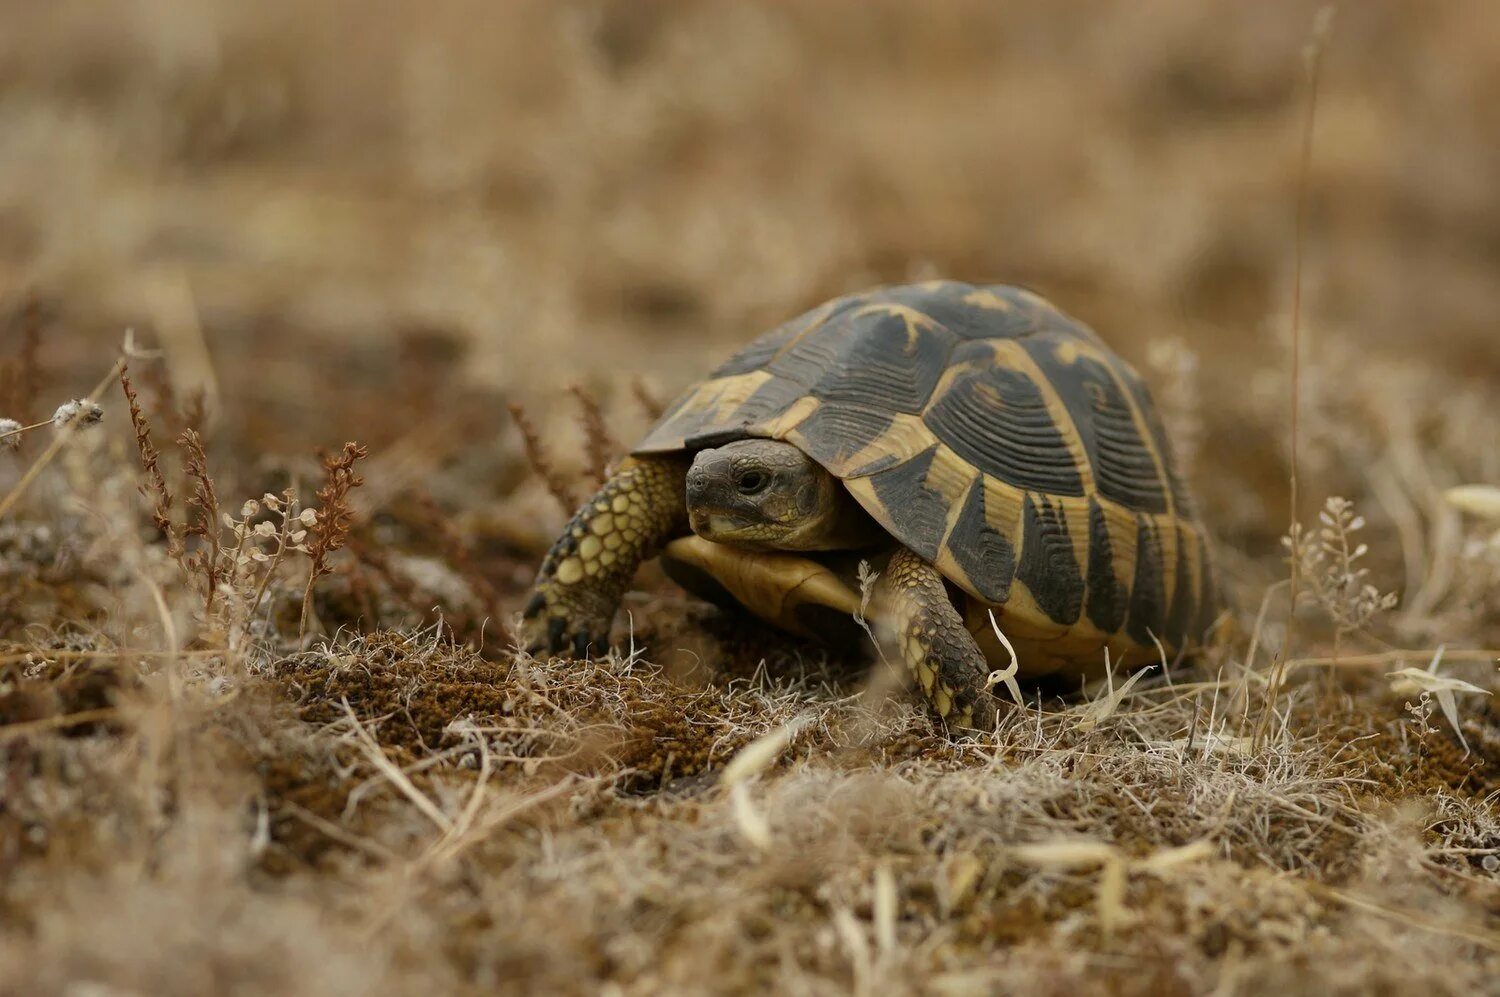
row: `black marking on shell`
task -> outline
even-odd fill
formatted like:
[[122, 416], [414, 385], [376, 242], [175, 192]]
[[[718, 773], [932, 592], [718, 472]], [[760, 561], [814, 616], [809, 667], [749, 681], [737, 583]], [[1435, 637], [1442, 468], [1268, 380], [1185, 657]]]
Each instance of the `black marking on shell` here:
[[[955, 341], [951, 334], [939, 327], [908, 321], [903, 315], [888, 313], [864, 313], [848, 319], [850, 335], [842, 336], [833, 347], [835, 356], [811, 390], [813, 395], [831, 402], [855, 402], [891, 412], [921, 413], [946, 366], [948, 355]], [[808, 338], [819, 339], [818, 331]]]
[[927, 411], [923, 419], [936, 437], [983, 472], [1023, 490], [1070, 496], [1083, 495], [1082, 481], [1072, 453], [1046, 405], [1041, 389], [1023, 372], [1000, 366], [977, 366], [959, 372]]
[[1190, 545], [1194, 543], [1192, 536], [1186, 531], [1179, 529], [1173, 594], [1166, 624], [1166, 634], [1160, 636], [1174, 647], [1181, 647], [1188, 638], [1195, 638], [1200, 635], [1193, 633], [1197, 610], [1190, 559]]
[[1163, 638], [1163, 622], [1165, 611], [1164, 567], [1162, 545], [1150, 518], [1139, 516], [1136, 569], [1126, 627], [1127, 633], [1137, 644], [1150, 647], [1152, 633]]
[[1069, 364], [1058, 358], [1057, 349], [1067, 341], [1054, 335], [1030, 338], [1022, 344], [1067, 409], [1082, 442], [1100, 494], [1133, 511], [1160, 513], [1168, 511], [1167, 494], [1149, 443], [1141, 435], [1130, 403], [1105, 364], [1090, 356], [1082, 355]]
[[941, 493], [926, 486], [925, 477], [937, 451], [936, 444], [901, 464], [867, 477], [876, 496], [892, 518], [896, 538], [928, 562], [936, 559], [944, 535], [948, 505]]
[[1113, 541], [1103, 509], [1097, 499], [1090, 497], [1087, 615], [1091, 622], [1106, 634], [1116, 633], [1124, 623], [1129, 605], [1129, 593], [1121, 583], [1115, 569]]
[[792, 380], [810, 390], [832, 371], [844, 363], [843, 357], [849, 352], [864, 330], [864, 323], [850, 313], [857, 302], [851, 302], [849, 307], [841, 309], [764, 365], [764, 369], [778, 376]]
[[[1040, 316], [1011, 288], [1000, 286], [984, 288], [975, 288], [964, 285], [947, 294], [933, 297], [920, 306], [922, 310], [956, 335], [968, 340], [1015, 339], [1027, 336], [1038, 329]], [[1011, 306], [1004, 310], [984, 307], [964, 300], [965, 296], [977, 291], [988, 292]]]
[[685, 449], [700, 449], [747, 437], [750, 428], [764, 423], [779, 415], [805, 394], [805, 389], [792, 381], [771, 377], [740, 404], [713, 421], [708, 421], [706, 412], [685, 412], [676, 418], [666, 421], [643, 442], [642, 448], [663, 436], [682, 436]]
[[1148, 388], [1135, 371], [1122, 361], [1116, 361], [1122, 379], [1141, 414], [1164, 469], [1175, 513], [1187, 521], [1196, 521], [1196, 512], [1193, 500], [1178, 469], [1172, 447]]
[[878, 439], [891, 426], [892, 416], [887, 412], [854, 404], [823, 403], [798, 425], [798, 438], [803, 441], [803, 449], [813, 458], [826, 466], [839, 466], [851, 456]]
[[1006, 601], [1015, 572], [1015, 550], [1010, 538], [990, 525], [987, 516], [984, 487], [985, 479], [980, 475], [971, 485], [945, 544], [950, 555], [971, 581], [980, 597], [988, 602], [999, 605]]
[[1084, 584], [1066, 520], [1059, 507], [1055, 507], [1045, 495], [1035, 497], [1028, 495], [1023, 507], [1021, 556], [1017, 576], [1031, 592], [1039, 609], [1053, 622], [1071, 626], [1079, 619], [1084, 591]]
[[722, 377], [748, 373], [763, 367], [788, 343], [805, 328], [807, 316], [802, 316], [758, 338], [735, 354], [713, 371], [712, 377]]
[[853, 295], [823, 304], [802, 314], [759, 337], [734, 355], [713, 372], [712, 377], [720, 377], [746, 373], [765, 367], [777, 353], [798, 337], [828, 322], [841, 313], [858, 306], [865, 295]]

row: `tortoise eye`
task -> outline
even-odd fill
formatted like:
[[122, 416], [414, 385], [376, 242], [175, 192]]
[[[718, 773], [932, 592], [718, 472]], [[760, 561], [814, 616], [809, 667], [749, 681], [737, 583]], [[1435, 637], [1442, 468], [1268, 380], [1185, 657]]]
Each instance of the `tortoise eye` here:
[[740, 493], [746, 495], [752, 495], [762, 490], [769, 483], [769, 477], [761, 471], [752, 470], [746, 472], [737, 479], [736, 486]]

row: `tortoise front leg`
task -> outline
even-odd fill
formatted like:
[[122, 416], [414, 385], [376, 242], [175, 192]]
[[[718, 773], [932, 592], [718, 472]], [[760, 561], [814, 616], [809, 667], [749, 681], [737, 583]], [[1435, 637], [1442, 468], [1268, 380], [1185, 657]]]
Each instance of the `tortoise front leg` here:
[[595, 495], [583, 504], [548, 553], [538, 573], [531, 598], [523, 612], [523, 638], [530, 652], [569, 653], [576, 658], [607, 649], [610, 625], [625, 590], [641, 562], [655, 554], [669, 540], [688, 531], [683, 484], [688, 463], [679, 458], [651, 457], [626, 459]]
[[893, 630], [904, 662], [940, 716], [954, 727], [992, 730], [997, 702], [985, 688], [990, 666], [949, 597], [940, 571], [911, 551], [904, 548], [893, 555], [878, 584], [878, 606], [886, 626]]

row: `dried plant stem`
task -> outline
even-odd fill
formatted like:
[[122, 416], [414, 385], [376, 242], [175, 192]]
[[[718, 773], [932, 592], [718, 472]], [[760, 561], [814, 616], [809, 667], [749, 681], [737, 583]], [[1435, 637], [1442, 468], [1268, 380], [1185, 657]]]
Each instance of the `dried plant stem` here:
[[571, 516], [577, 508], [580, 502], [569, 482], [559, 471], [549, 456], [539, 434], [522, 405], [516, 403], [509, 406], [509, 410], [522, 437], [526, 457], [566, 516]]
[[596, 486], [602, 485], [606, 478], [609, 464], [620, 448], [608, 430], [601, 405], [595, 397], [580, 385], [575, 384], [569, 389], [579, 404], [580, 414], [579, 419], [584, 437], [587, 466], [586, 471]]
[[140, 460], [148, 482], [139, 490], [152, 500], [152, 521], [166, 541], [168, 553], [186, 573], [185, 551], [181, 535], [170, 519], [173, 497], [159, 465], [160, 455], [152, 440], [149, 422], [139, 403], [138, 396], [128, 375], [128, 366], [122, 365], [119, 377], [127, 402]]
[[[1302, 133], [1295, 215], [1293, 288], [1290, 322], [1291, 330], [1289, 520], [1294, 531], [1299, 520], [1300, 490], [1300, 437], [1303, 277], [1310, 174], [1322, 59], [1331, 30], [1334, 5], [1319, 8], [1304, 55], [1308, 75]], [[1285, 675], [1285, 664], [1295, 633], [1296, 614], [1300, 592], [1300, 558], [1293, 556], [1290, 568], [1290, 601], [1285, 639], [1273, 665], [1272, 680], [1267, 689], [1267, 700], [1253, 740], [1255, 751], [1262, 745]]]
[[637, 375], [631, 381], [631, 390], [634, 398], [644, 414], [653, 422], [660, 419], [665, 409], [665, 405], [654, 394], [641, 376]]
[[220, 511], [215, 486], [207, 467], [207, 456], [201, 437], [195, 430], [187, 429], [180, 435], [178, 442], [184, 453], [184, 472], [194, 481], [194, 490], [187, 504], [197, 510], [197, 521], [190, 520], [184, 531], [184, 536], [198, 536], [207, 544], [207, 552], [200, 550], [193, 561], [203, 572], [206, 589], [204, 611], [206, 617], [211, 616], [220, 577], [221, 544], [220, 539]]
[[311, 612], [312, 596], [317, 579], [330, 571], [329, 556], [346, 545], [353, 522], [354, 515], [350, 500], [350, 492], [364, 483], [364, 479], [353, 470], [357, 463], [368, 456], [368, 449], [354, 442], [346, 442], [339, 454], [326, 456], [323, 460], [325, 479], [323, 486], [316, 493], [320, 503], [315, 524], [310, 529], [312, 537], [307, 554], [311, 561], [302, 606], [299, 634], [305, 636]]

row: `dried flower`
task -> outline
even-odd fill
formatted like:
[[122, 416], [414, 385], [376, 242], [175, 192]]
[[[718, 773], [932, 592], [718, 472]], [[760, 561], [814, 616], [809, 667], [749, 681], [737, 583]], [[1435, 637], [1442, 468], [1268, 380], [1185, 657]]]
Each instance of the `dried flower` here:
[[1291, 557], [1297, 560], [1302, 576], [1310, 582], [1310, 589], [1301, 593], [1304, 600], [1321, 605], [1341, 635], [1366, 629], [1377, 617], [1397, 605], [1397, 597], [1392, 593], [1383, 593], [1367, 580], [1369, 572], [1358, 563], [1368, 554], [1368, 546], [1354, 537], [1365, 525], [1365, 519], [1355, 513], [1352, 501], [1338, 497], [1330, 497], [1319, 515], [1319, 527], [1313, 531], [1306, 531], [1297, 523], [1282, 542]]
[[0, 449], [18, 450], [20, 445], [23, 429], [22, 423], [12, 419], [0, 419]]
[[57, 429], [72, 423], [78, 428], [93, 426], [101, 422], [105, 411], [101, 406], [86, 397], [69, 401], [58, 407], [51, 420]]

